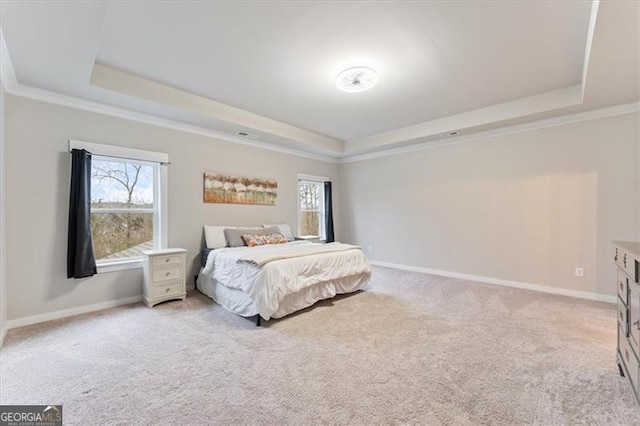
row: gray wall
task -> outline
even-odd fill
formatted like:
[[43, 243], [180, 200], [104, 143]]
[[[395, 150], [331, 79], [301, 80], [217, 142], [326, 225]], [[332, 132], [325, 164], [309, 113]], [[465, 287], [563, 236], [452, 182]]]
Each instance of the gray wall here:
[[[6, 261], [8, 316], [9, 320], [141, 295], [141, 270], [102, 274], [86, 280], [67, 280], [65, 269], [70, 157], [66, 150], [68, 138], [166, 152], [172, 161], [169, 171], [169, 245], [187, 248], [190, 277], [196, 273], [203, 224], [255, 225], [265, 222], [286, 222], [296, 227], [296, 173], [329, 176], [334, 182], [337, 237], [341, 240], [373, 247], [367, 254], [375, 260], [610, 295], [615, 294], [614, 270], [610, 257], [610, 240], [640, 238], [639, 206], [640, 164], [639, 114], [612, 117], [352, 163], [337, 165], [271, 151], [8, 95], [5, 99], [5, 164]], [[217, 171], [278, 179], [279, 201], [276, 207], [204, 204], [202, 200], [202, 172]], [[586, 274], [582, 280], [573, 276], [575, 266], [584, 266]]]
[[[344, 239], [373, 249], [366, 254], [373, 260], [609, 295], [616, 295], [614, 268], [611, 259], [611, 240], [630, 240], [640, 238], [638, 197], [640, 185], [638, 178], [639, 151], [638, 114], [628, 114], [423, 150], [343, 165], [341, 169], [342, 208], [340, 218]], [[574, 267], [585, 267], [585, 278], [574, 277]]]
[[[296, 197], [298, 173], [326, 176], [333, 180], [339, 197], [338, 165], [242, 145], [192, 134], [8, 95], [6, 99], [6, 162], [7, 279], [8, 319], [14, 319], [139, 295], [142, 291], [142, 272], [137, 270], [100, 274], [88, 279], [66, 280], [66, 256], [70, 161], [67, 140], [74, 139], [169, 153], [172, 164], [169, 169], [169, 246], [187, 248], [188, 278], [192, 284], [199, 260], [203, 225], [258, 225], [264, 223], [288, 222], [295, 229], [297, 212]], [[277, 179], [279, 185], [277, 206], [261, 206], [204, 204], [202, 200], [203, 174], [206, 170]]]

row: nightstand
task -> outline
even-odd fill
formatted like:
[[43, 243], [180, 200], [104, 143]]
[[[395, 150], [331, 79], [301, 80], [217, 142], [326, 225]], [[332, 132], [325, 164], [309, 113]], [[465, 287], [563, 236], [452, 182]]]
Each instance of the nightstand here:
[[157, 304], [169, 300], [180, 299], [185, 300], [186, 296], [185, 254], [187, 250], [180, 248], [167, 249], [143, 251], [145, 256], [143, 269], [144, 273], [143, 298], [144, 302], [148, 307], [152, 307]]

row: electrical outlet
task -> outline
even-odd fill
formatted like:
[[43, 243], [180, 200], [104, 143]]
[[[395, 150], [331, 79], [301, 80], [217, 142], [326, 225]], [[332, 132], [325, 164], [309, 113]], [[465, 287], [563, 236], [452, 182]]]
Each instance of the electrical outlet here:
[[584, 269], [580, 267], [576, 267], [575, 270], [575, 276], [580, 278], [584, 277]]

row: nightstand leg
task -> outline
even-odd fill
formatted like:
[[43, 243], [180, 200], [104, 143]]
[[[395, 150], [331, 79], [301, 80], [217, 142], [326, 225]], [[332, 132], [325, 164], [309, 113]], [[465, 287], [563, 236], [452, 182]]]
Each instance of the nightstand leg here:
[[261, 326], [261, 318], [259, 314], [256, 317], [256, 325], [257, 327]]
[[618, 364], [619, 372], [622, 377], [626, 377], [625, 376], [624, 370], [621, 364], [619, 362]]

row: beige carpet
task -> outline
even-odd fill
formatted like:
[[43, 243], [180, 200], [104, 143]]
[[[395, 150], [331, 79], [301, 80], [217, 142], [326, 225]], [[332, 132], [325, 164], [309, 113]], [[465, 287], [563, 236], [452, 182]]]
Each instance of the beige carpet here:
[[153, 309], [133, 305], [10, 331], [1, 354], [1, 404], [63, 404], [65, 425], [131, 424], [448, 424], [545, 425], [602, 424], [640, 424], [640, 410], [626, 381], [619, 376], [615, 360], [616, 312], [613, 305], [376, 267], [372, 283], [362, 292], [320, 304], [301, 313], [256, 328], [252, 322], [229, 313], [199, 293], [192, 293], [186, 302], [165, 303]]

